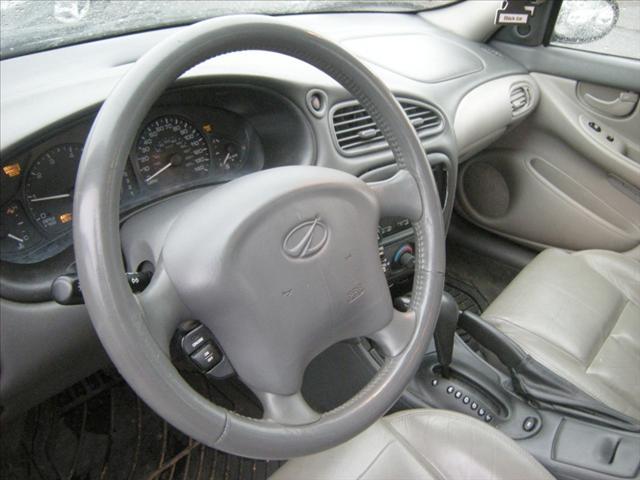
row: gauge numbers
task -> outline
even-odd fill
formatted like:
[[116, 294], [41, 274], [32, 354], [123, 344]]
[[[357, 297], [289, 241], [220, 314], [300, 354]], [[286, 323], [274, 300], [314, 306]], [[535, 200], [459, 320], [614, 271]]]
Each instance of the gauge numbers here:
[[181, 117], [174, 115], [166, 115], [158, 118], [150, 122], [143, 130], [135, 147], [135, 157], [139, 173], [144, 184], [150, 188], [169, 187], [197, 180], [208, 175], [211, 164], [211, 157], [208, 145], [202, 134], [189, 122]]
[[82, 151], [82, 144], [62, 144], [52, 148], [39, 157], [32, 165], [25, 181], [25, 196], [28, 210], [41, 228], [50, 236], [56, 236], [70, 229], [72, 219], [73, 201], [73, 192], [77, 170]]

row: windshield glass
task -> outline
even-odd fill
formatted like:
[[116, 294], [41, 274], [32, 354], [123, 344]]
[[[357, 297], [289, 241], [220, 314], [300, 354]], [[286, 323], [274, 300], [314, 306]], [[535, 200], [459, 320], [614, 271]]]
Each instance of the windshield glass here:
[[208, 18], [224, 15], [241, 13], [286, 14], [329, 12], [370, 11], [404, 12], [424, 10], [452, 3], [456, 0], [389, 1], [333, 0], [299, 1], [295, 0], [275, 1], [258, 0], [254, 1], [168, 0], [161, 1], [145, 0], [0, 0], [0, 57], [6, 58], [95, 39], [158, 28], [187, 24]]

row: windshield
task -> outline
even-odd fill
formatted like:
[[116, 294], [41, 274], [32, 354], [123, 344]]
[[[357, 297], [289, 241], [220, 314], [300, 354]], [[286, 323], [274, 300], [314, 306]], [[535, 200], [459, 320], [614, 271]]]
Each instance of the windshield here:
[[402, 12], [425, 10], [451, 3], [456, 0], [387, 1], [333, 0], [299, 1], [295, 0], [275, 1], [259, 0], [255, 1], [167, 0], [162, 1], [144, 0], [0, 0], [0, 58], [6, 58], [95, 39], [158, 28], [187, 24], [213, 17], [238, 13], [286, 14], [329, 12], [371, 11]]

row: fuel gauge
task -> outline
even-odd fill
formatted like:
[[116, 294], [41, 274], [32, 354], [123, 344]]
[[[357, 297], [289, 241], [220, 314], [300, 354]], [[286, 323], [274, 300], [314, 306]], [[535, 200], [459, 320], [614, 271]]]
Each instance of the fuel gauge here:
[[225, 173], [240, 170], [244, 164], [244, 147], [239, 146], [234, 142], [218, 138], [212, 139], [214, 164], [218, 169]]
[[15, 200], [2, 207], [0, 219], [0, 251], [4, 260], [7, 256], [13, 256], [29, 250], [40, 242], [42, 238], [33, 225], [27, 219], [23, 209]]

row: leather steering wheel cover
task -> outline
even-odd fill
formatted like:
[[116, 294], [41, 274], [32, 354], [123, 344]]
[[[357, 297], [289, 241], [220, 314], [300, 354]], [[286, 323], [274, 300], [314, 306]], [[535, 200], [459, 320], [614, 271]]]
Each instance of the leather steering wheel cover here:
[[[293, 27], [271, 18], [258, 16], [236, 16], [212, 19], [188, 27], [156, 46], [136, 62], [114, 89], [100, 109], [86, 143], [77, 178], [74, 207], [74, 241], [77, 265], [86, 303], [94, 328], [115, 365], [141, 398], [172, 425], [204, 444], [233, 454], [257, 458], [286, 458], [313, 453], [346, 441], [376, 421], [399, 397], [417, 369], [437, 319], [444, 278], [444, 230], [440, 202], [431, 170], [422, 146], [400, 106], [386, 86], [357, 59], [333, 43], [310, 32]], [[416, 315], [416, 328], [408, 345], [400, 354], [387, 360], [371, 382], [357, 395], [339, 408], [322, 415], [319, 421], [307, 425], [291, 426], [244, 417], [209, 402], [193, 390], [179, 374], [149, 334], [142, 309], [125, 280], [119, 237], [119, 190], [124, 167], [138, 128], [156, 100], [186, 70], [212, 57], [239, 50], [265, 50], [292, 56], [319, 68], [339, 82], [368, 110], [389, 143], [399, 167], [407, 169], [415, 178], [422, 203], [422, 217], [414, 223], [417, 251], [415, 270], [413, 309]]]

